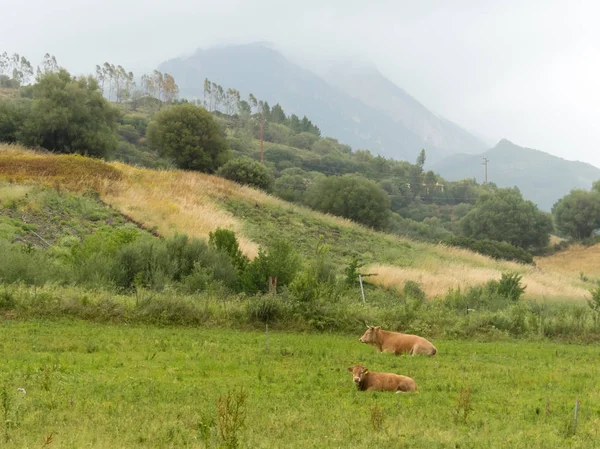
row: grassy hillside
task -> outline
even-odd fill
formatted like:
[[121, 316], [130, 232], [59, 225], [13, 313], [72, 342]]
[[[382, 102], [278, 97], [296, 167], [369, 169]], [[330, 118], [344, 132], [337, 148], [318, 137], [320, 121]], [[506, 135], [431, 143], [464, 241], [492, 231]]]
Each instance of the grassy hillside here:
[[559, 270], [567, 274], [582, 277], [586, 277], [591, 281], [596, 281], [600, 280], [600, 243], [592, 246], [572, 245], [566, 249], [551, 256], [536, 258], [536, 263], [541, 269], [548, 270]]
[[[11, 425], [2, 427], [2, 448], [48, 447], [65, 448], [202, 448], [227, 447], [220, 433], [218, 400], [243, 391], [245, 401], [241, 410], [245, 425], [235, 433], [240, 447], [259, 448], [420, 447], [443, 448], [451, 447], [580, 448], [594, 447], [600, 425], [596, 347], [533, 342], [434, 341], [440, 352], [435, 358], [394, 356], [380, 353], [358, 342], [358, 335], [313, 335], [270, 332], [267, 352], [264, 333], [195, 328], [99, 325], [80, 321], [34, 322], [5, 321], [0, 329], [3, 364], [0, 380], [3, 418]], [[358, 362], [375, 371], [394, 372], [415, 378], [420, 393], [400, 394], [357, 391], [346, 368]], [[581, 402], [576, 431], [572, 428], [574, 400]]]
[[235, 230], [239, 234], [243, 251], [251, 257], [255, 256], [259, 245], [266, 244], [275, 237], [285, 238], [306, 257], [313, 255], [320, 234], [330, 246], [333, 258], [340, 272], [347, 264], [351, 255], [358, 255], [367, 265], [366, 271], [379, 274], [370, 280], [388, 288], [402, 288], [406, 280], [418, 281], [429, 296], [442, 294], [452, 287], [474, 285], [499, 278], [503, 271], [520, 272], [527, 287], [526, 296], [535, 299], [565, 298], [579, 300], [587, 296], [588, 285], [577, 276], [564, 274], [557, 268], [541, 269], [508, 262], [499, 262], [466, 250], [418, 242], [373, 231], [346, 220], [321, 214], [300, 206], [288, 203], [251, 188], [243, 187], [214, 176], [174, 170], [157, 171], [137, 168], [120, 163], [106, 163], [77, 156], [58, 156], [36, 153], [14, 146], [0, 145], [0, 175], [12, 183], [4, 186], [3, 192], [13, 191], [33, 182], [78, 191], [95, 190], [101, 200], [146, 228], [165, 236], [183, 233], [191, 236], [204, 237], [220, 226]]

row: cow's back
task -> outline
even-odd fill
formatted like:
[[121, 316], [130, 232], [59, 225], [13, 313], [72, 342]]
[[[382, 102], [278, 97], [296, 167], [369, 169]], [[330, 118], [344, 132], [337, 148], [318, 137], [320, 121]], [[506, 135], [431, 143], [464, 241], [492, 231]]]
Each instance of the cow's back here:
[[392, 373], [386, 373], [370, 372], [365, 390], [380, 391], [393, 391], [397, 392], [400, 391], [405, 392], [417, 390], [416, 382], [412, 378]]
[[420, 336], [395, 332], [385, 331], [383, 344], [382, 345], [382, 350], [386, 350], [398, 354], [406, 353], [411, 354], [421, 354], [434, 355], [437, 351], [431, 342]]

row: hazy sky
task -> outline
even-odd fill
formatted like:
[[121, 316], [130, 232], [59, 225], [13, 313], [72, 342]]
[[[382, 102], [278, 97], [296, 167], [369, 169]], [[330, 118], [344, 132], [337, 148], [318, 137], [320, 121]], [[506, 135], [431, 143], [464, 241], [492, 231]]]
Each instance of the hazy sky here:
[[62, 65], [74, 72], [92, 72], [96, 64], [107, 60], [133, 70], [152, 68], [164, 60], [210, 45], [270, 41], [296, 60], [308, 64], [315, 71], [322, 70], [329, 59], [359, 58], [370, 61], [383, 73], [430, 109], [493, 141], [505, 137], [520, 145], [540, 149], [565, 158], [585, 161], [600, 166], [600, 13], [600, 1], [506, 0], [405, 1], [401, 0], [308, 0], [289, 2], [282, 0], [221, 0], [217, 1], [179, 0], [160, 1], [154, 0], [0, 0], [0, 51], [19, 52], [38, 64], [46, 51], [54, 54]]

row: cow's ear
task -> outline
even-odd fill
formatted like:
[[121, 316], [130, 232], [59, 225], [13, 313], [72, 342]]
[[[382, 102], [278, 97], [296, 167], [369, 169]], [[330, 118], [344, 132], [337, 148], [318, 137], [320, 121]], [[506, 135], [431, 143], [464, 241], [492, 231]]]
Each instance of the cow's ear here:
[[381, 329], [381, 326], [376, 326], [374, 329], [377, 331]]
[[349, 367], [346, 369], [350, 372], [353, 372], [353, 367]]

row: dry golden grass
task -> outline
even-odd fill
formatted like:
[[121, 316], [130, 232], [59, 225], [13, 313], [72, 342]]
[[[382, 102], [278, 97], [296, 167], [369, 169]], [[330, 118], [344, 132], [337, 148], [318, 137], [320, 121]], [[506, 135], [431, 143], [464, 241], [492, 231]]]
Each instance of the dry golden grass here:
[[[366, 271], [378, 274], [369, 278], [370, 282], [391, 289], [401, 290], [407, 280], [415, 281], [421, 284], [423, 290], [429, 298], [443, 295], [451, 288], [465, 288], [472, 285], [479, 285], [493, 279], [499, 280], [506, 267], [488, 265], [488, 267], [477, 267], [454, 261], [454, 263], [427, 263], [419, 267], [404, 267], [376, 264], [366, 267]], [[558, 273], [547, 273], [536, 268], [515, 264], [510, 264], [516, 266], [516, 271], [523, 275], [522, 283], [527, 286], [524, 296], [531, 299], [566, 299], [583, 300], [589, 297], [589, 293], [583, 282], [578, 282], [571, 277]]]
[[573, 245], [562, 251], [550, 256], [534, 258], [536, 265], [545, 270], [556, 270], [578, 276], [582, 272], [585, 276], [600, 277], [600, 244], [587, 247], [582, 245]]
[[243, 236], [241, 223], [229, 213], [217, 207], [211, 199], [219, 195], [233, 194], [236, 186], [225, 180], [212, 176], [196, 173], [177, 171], [155, 171], [130, 167], [124, 164], [114, 163], [113, 166], [126, 175], [123, 180], [116, 182], [106, 182], [100, 190], [101, 198], [106, 202], [124, 214], [149, 227], [154, 228], [162, 235], [167, 236], [182, 233], [196, 237], [208, 237], [209, 233], [220, 227], [231, 229], [238, 234], [241, 249], [251, 258], [258, 253], [258, 245]]

